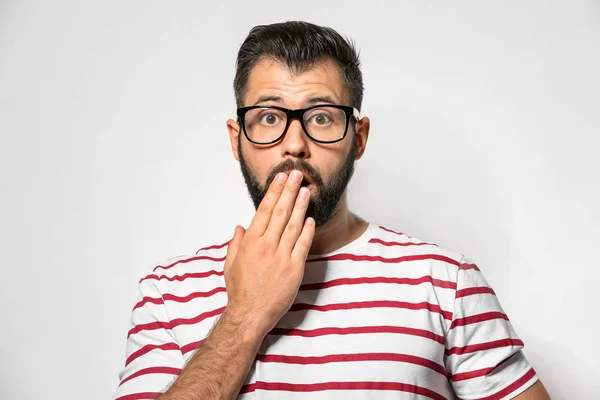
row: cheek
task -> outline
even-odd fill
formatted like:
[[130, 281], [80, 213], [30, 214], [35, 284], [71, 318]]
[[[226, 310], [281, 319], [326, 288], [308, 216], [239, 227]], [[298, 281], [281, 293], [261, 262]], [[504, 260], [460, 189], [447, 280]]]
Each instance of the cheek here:
[[248, 166], [253, 174], [261, 184], [264, 184], [273, 170], [281, 161], [280, 157], [278, 158], [274, 151], [270, 151], [273, 149], [260, 149], [243, 147], [243, 156]]
[[333, 180], [342, 168], [345, 160], [343, 150], [333, 152], [328, 152], [322, 155], [319, 159], [325, 161], [314, 166], [320, 174], [324, 184], [327, 184]]

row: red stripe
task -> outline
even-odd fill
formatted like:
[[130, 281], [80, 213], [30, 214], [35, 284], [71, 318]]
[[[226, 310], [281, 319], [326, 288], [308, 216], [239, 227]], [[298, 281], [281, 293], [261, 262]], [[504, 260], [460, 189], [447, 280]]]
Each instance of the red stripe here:
[[483, 376], [487, 375], [492, 372], [497, 368], [495, 367], [487, 367], [489, 368], [485, 368], [477, 370], [460, 373], [454, 374], [449, 377], [451, 380], [456, 382], [466, 380]]
[[332, 390], [391, 390], [411, 393], [427, 397], [436, 400], [447, 400], [445, 397], [429, 389], [414, 385], [397, 382], [380, 382], [382, 381], [372, 382], [367, 381], [359, 382], [328, 382], [309, 384], [296, 384], [276, 382], [268, 382], [258, 381], [249, 385], [244, 385], [241, 389], [240, 394], [245, 393], [253, 392], [257, 390], [276, 391], [303, 392], [310, 392]]
[[275, 328], [268, 334], [275, 335], [309, 337], [315, 337], [329, 335], [342, 335], [357, 334], [380, 333], [392, 333], [403, 334], [427, 338], [435, 341], [443, 345], [445, 342], [443, 336], [434, 333], [430, 331], [420, 329], [395, 326], [363, 326], [361, 327], [347, 327], [343, 328], [333, 327], [320, 328], [309, 330], [279, 328]]
[[461, 263], [459, 267], [459, 270], [463, 270], [464, 271], [472, 269], [477, 271], [481, 271], [480, 270], [476, 264], [470, 263]]
[[343, 253], [341, 254], [336, 254], [331, 256], [312, 259], [306, 261], [307, 263], [311, 262], [326, 261], [343, 261], [347, 260], [356, 261], [379, 262], [388, 263], [397, 263], [413, 261], [428, 260], [436, 260], [445, 262], [459, 267], [459, 262], [446, 256], [434, 254], [425, 254], [413, 255], [391, 258], [385, 258], [380, 256], [358, 255]]
[[155, 322], [144, 324], [136, 325], [130, 330], [128, 334], [128, 338], [132, 335], [145, 330], [154, 330], [162, 328], [167, 329], [172, 329], [177, 326], [182, 325], [189, 325], [198, 323], [206, 319], [214, 316], [219, 315], [225, 310], [225, 306], [217, 309], [203, 313], [195, 317], [191, 318], [183, 318], [175, 319], [169, 322]]
[[195, 253], [196, 255], [201, 251], [214, 249], [218, 249], [222, 248], [226, 246], [230, 243], [231, 239], [227, 241], [226, 242], [219, 245], [213, 245], [201, 248]]
[[470, 287], [472, 288], [467, 288], [456, 291], [456, 293], [455, 297], [458, 298], [464, 297], [476, 294], [490, 294], [495, 295], [495, 293], [493, 289], [489, 287]]
[[393, 246], [422, 246], [429, 245], [439, 247], [437, 244], [426, 242], [417, 243], [411, 242], [405, 242], [385, 241], [379, 238], [373, 238], [368, 241], [368, 243], [375, 243], [390, 247]]
[[305, 284], [301, 285], [299, 290], [318, 290], [336, 286], [364, 284], [381, 283], [387, 283], [413, 285], [418, 285], [424, 283], [430, 283], [434, 286], [451, 289], [456, 289], [456, 283], [433, 278], [429, 275], [418, 278], [408, 278], [386, 277], [371, 277], [349, 278], [342, 278], [329, 281]]
[[526, 383], [536, 375], [534, 368], [530, 368], [530, 370], [522, 377], [504, 389], [494, 394], [484, 398], [478, 400], [498, 400], [503, 398], [509, 394], [519, 389]]
[[160, 268], [166, 270], [171, 268], [178, 264], [191, 262], [201, 260], [207, 260], [219, 262], [225, 260], [225, 257], [219, 258], [212, 257], [208, 256], [194, 256], [196, 257], [192, 257], [185, 259], [179, 260], [173, 263], [166, 266], [159, 265], [154, 268], [153, 272], [157, 272], [155, 271]]
[[[400, 327], [388, 327], [384, 326], [380, 327], [374, 327], [339, 328], [323, 328], [312, 330], [308, 330], [304, 331], [295, 329], [290, 330], [281, 328], [275, 328], [268, 334], [275, 335], [296, 336], [311, 337], [315, 337], [333, 334], [351, 334], [374, 333], [394, 333], [407, 334], [415, 336], [424, 337], [435, 341], [441, 344], [444, 344], [444, 337], [429, 331], [417, 329]], [[184, 355], [191, 351], [195, 350], [200, 347], [204, 340], [202, 340], [190, 343], [181, 347], [181, 351]]]
[[379, 226], [379, 228], [385, 231], [393, 233], [397, 235], [403, 236], [407, 236], [404, 233], [391, 229], [381, 226]]
[[470, 379], [479, 377], [487, 375], [491, 373], [495, 370], [500, 367], [504, 364], [510, 362], [514, 356], [521, 354], [517, 352], [512, 354], [512, 355], [505, 359], [495, 366], [472, 371], [469, 371], [449, 376], [448, 378], [454, 381], [458, 381]]
[[178, 375], [182, 370], [178, 368], [168, 367], [152, 367], [148, 368], [142, 369], [136, 372], [125, 378], [120, 382], [119, 387], [126, 382], [139, 376], [151, 374], [167, 374]]
[[195, 350], [200, 347], [201, 344], [203, 343], [204, 339], [202, 340], [190, 343], [181, 347], [182, 354], [184, 355], [191, 351]]
[[138, 393], [126, 395], [115, 399], [116, 400], [151, 400], [155, 399], [163, 393], [159, 392], [144, 392], [142, 393]]
[[524, 346], [524, 343], [519, 339], [514, 339], [508, 338], [499, 340], [482, 343], [460, 347], [454, 347], [446, 350], [446, 355], [449, 356], [455, 354], [459, 355], [469, 353], [497, 348], [513, 346]]
[[[433, 286], [450, 289], [456, 289], [456, 283], [433, 278], [429, 275], [418, 278], [375, 277], [347, 278], [342, 278], [324, 282], [319, 282], [301, 285], [298, 291], [316, 290], [345, 285], [369, 284], [378, 283], [405, 284], [408, 285], [417, 285], [430, 282]], [[218, 293], [226, 292], [226, 287], [218, 287], [206, 292], [195, 292], [185, 296], [176, 296], [168, 293], [159, 298], [144, 297], [141, 301], [136, 304], [133, 310], [141, 307], [147, 303], [158, 304], [164, 304], [163, 300], [174, 301], [180, 303], [184, 303], [197, 298], [206, 298]]]
[[495, 319], [503, 319], [508, 321], [507, 315], [501, 312], [489, 312], [476, 315], [460, 318], [453, 321], [450, 327], [452, 329], [458, 326], [463, 326]]
[[324, 312], [330, 311], [369, 308], [397, 308], [415, 310], [425, 310], [442, 315], [445, 319], [452, 320], [452, 313], [441, 309], [438, 305], [432, 304], [427, 302], [415, 303], [396, 301], [379, 300], [379, 301], [350, 302], [348, 303], [338, 303], [323, 305], [317, 305], [302, 303], [293, 304], [289, 311], [312, 310]]
[[144, 330], [150, 330], [163, 329], [170, 330], [172, 325], [168, 322], [160, 321], [157, 321], [145, 324], [135, 325], [128, 333], [127, 339], [128, 338], [132, 335], [140, 332]]
[[182, 275], [178, 275], [171, 277], [164, 275], [160, 275], [152, 274], [148, 275], [140, 280], [139, 283], [145, 280], [160, 280], [165, 279], [169, 281], [182, 281], [188, 278], [204, 278], [215, 275], [216, 276], [223, 276], [223, 271], [210, 270], [210, 271], [201, 272], [197, 273], [187, 273]]
[[359, 353], [357, 354], [340, 354], [320, 356], [308, 356], [304, 357], [298, 356], [291, 356], [270, 354], [266, 355], [261, 354], [257, 355], [257, 360], [266, 363], [273, 362], [278, 363], [307, 365], [320, 364], [335, 362], [375, 361], [392, 361], [409, 363], [422, 366], [434, 370], [446, 377], [446, 371], [443, 366], [427, 359], [411, 355], [391, 353]]
[[151, 351], [156, 349], [163, 350], [181, 350], [177, 343], [170, 342], [172, 343], [156, 344], [152, 344], [146, 345], [141, 348], [130, 355], [127, 359], [125, 365], [126, 366], [139, 357]]
[[160, 304], [164, 304], [162, 300], [167, 300], [182, 303], [188, 302], [194, 299], [199, 298], [208, 298], [217, 293], [226, 292], [226, 287], [218, 287], [206, 292], [194, 292], [186, 296], [177, 296], [170, 294], [165, 294], [160, 298], [156, 298], [144, 297], [134, 308], [134, 310], [142, 306], [147, 303]]
[[[457, 261], [445, 256], [434, 254], [414, 255], [392, 258], [386, 258], [379, 256], [360, 255], [348, 254], [338, 254], [331, 256], [312, 259], [308, 259], [305, 263], [324, 261], [344, 261], [344, 260], [373, 262], [394, 263], [425, 260], [436, 260], [446, 262], [450, 264], [458, 266], [460, 265]], [[210, 270], [205, 272], [197, 273], [188, 273], [171, 277], [163, 275], [150, 274], [140, 280], [140, 283], [145, 280], [160, 280], [165, 279], [169, 281], [182, 281], [188, 278], [203, 278], [214, 275], [223, 276], [223, 271]], [[225, 261], [225, 256], [221, 259], [213, 259], [217, 261]]]
[[157, 304], [164, 304], [162, 298], [143, 297], [134, 307], [132, 311], [143, 306], [143, 305], [147, 303]]
[[[456, 283], [433, 278], [429, 275], [418, 278], [375, 277], [353, 278], [342, 278], [329, 281], [306, 284], [300, 286], [299, 291], [315, 290], [319, 290], [331, 287], [346, 285], [368, 284], [377, 283], [387, 283], [413, 285], [418, 285], [424, 283], [431, 283], [433, 286], [450, 289], [456, 289]], [[183, 303], [196, 298], [205, 298], [221, 292], [226, 292], [226, 287], [218, 287], [207, 292], [195, 292], [185, 296], [177, 296], [170, 294], [165, 294], [160, 298], [145, 297], [135, 305], [134, 310], [142, 306], [147, 303], [159, 304], [163, 304], [163, 299]]]
[[[338, 254], [331, 256], [312, 259], [307, 260], [306, 263], [322, 261], [341, 261], [346, 260], [391, 263], [395, 263], [425, 260], [436, 260], [446, 262], [453, 265], [459, 266], [458, 262], [445, 256], [434, 254], [414, 255], [392, 258], [386, 258], [379, 256], [360, 255], [348, 254]], [[188, 278], [203, 278], [214, 275], [223, 276], [223, 271], [218, 271], [213, 270], [199, 273], [190, 273], [169, 277], [165, 275], [161, 275], [151, 274], [141, 279], [140, 282], [151, 279], [156, 280], [165, 279], [169, 281], [182, 281]], [[225, 257], [221, 260], [224, 261]]]

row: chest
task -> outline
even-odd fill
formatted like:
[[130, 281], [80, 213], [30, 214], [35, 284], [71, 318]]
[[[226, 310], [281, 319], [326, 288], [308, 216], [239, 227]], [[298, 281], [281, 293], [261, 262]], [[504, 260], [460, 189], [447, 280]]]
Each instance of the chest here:
[[308, 307], [304, 304], [314, 304], [300, 294], [295, 305], [265, 338], [249, 373], [242, 391], [241, 399], [302, 398], [348, 398], [407, 399], [415, 397], [420, 389], [425, 389], [447, 394], [446, 398], [451, 398], [451, 390], [447, 380], [444, 364], [444, 347], [443, 328], [437, 316], [425, 309], [415, 310], [400, 307], [391, 300], [387, 300], [359, 299], [353, 302], [328, 303], [323, 307]]
[[[292, 307], [263, 340], [240, 394], [239, 399], [270, 399], [293, 398], [327, 399], [340, 398], [412, 399], [429, 390], [442, 394], [444, 398], [453, 398], [444, 367], [444, 333], [451, 318], [448, 308], [452, 298], [450, 294], [424, 279], [403, 276], [387, 275], [375, 270], [368, 276], [363, 272], [317, 276], [308, 270]], [[195, 306], [204, 310], [205, 319], [176, 332], [179, 342], [198, 344], [209, 334], [227, 300], [226, 291], [214, 295]], [[216, 286], [224, 286], [224, 282], [215, 282]]]

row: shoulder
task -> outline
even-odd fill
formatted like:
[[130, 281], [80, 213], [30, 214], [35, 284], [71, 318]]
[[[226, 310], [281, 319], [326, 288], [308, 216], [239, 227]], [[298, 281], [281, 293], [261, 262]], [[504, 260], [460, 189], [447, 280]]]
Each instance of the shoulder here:
[[216, 238], [212, 241], [199, 245], [197, 249], [187, 254], [177, 256], [166, 259], [154, 264], [144, 277], [140, 278], [140, 284], [145, 283], [153, 285], [170, 282], [182, 282], [191, 278], [195, 280], [212, 276], [222, 276], [223, 272], [223, 267], [227, 253], [227, 249], [232, 236]]
[[415, 237], [408, 234], [391, 226], [387, 225], [372, 223], [368, 242], [369, 246], [369, 251], [377, 254], [387, 259], [396, 259], [399, 261], [428, 261], [438, 264], [446, 265], [451, 270], [457, 271], [466, 258], [463, 254], [455, 250], [449, 249], [434, 242]]

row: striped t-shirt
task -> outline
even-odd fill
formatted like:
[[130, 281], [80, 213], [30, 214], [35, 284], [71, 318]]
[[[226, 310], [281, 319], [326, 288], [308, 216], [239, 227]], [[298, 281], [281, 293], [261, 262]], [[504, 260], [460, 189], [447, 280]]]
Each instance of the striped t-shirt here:
[[[494, 293], [473, 261], [462, 255], [375, 224], [369, 224], [367, 230], [356, 240], [329, 254], [308, 257], [303, 280], [293, 306], [264, 339], [237, 399], [465, 399], [510, 399], [531, 386], [538, 378], [521, 351], [523, 345]], [[228, 242], [203, 247], [195, 255], [176, 258], [158, 266], [139, 282], [140, 298], [133, 308], [130, 328], [127, 334], [126, 359], [115, 398], [120, 400], [151, 399], [166, 391], [208, 335], [227, 304], [227, 298], [223, 270]]]

